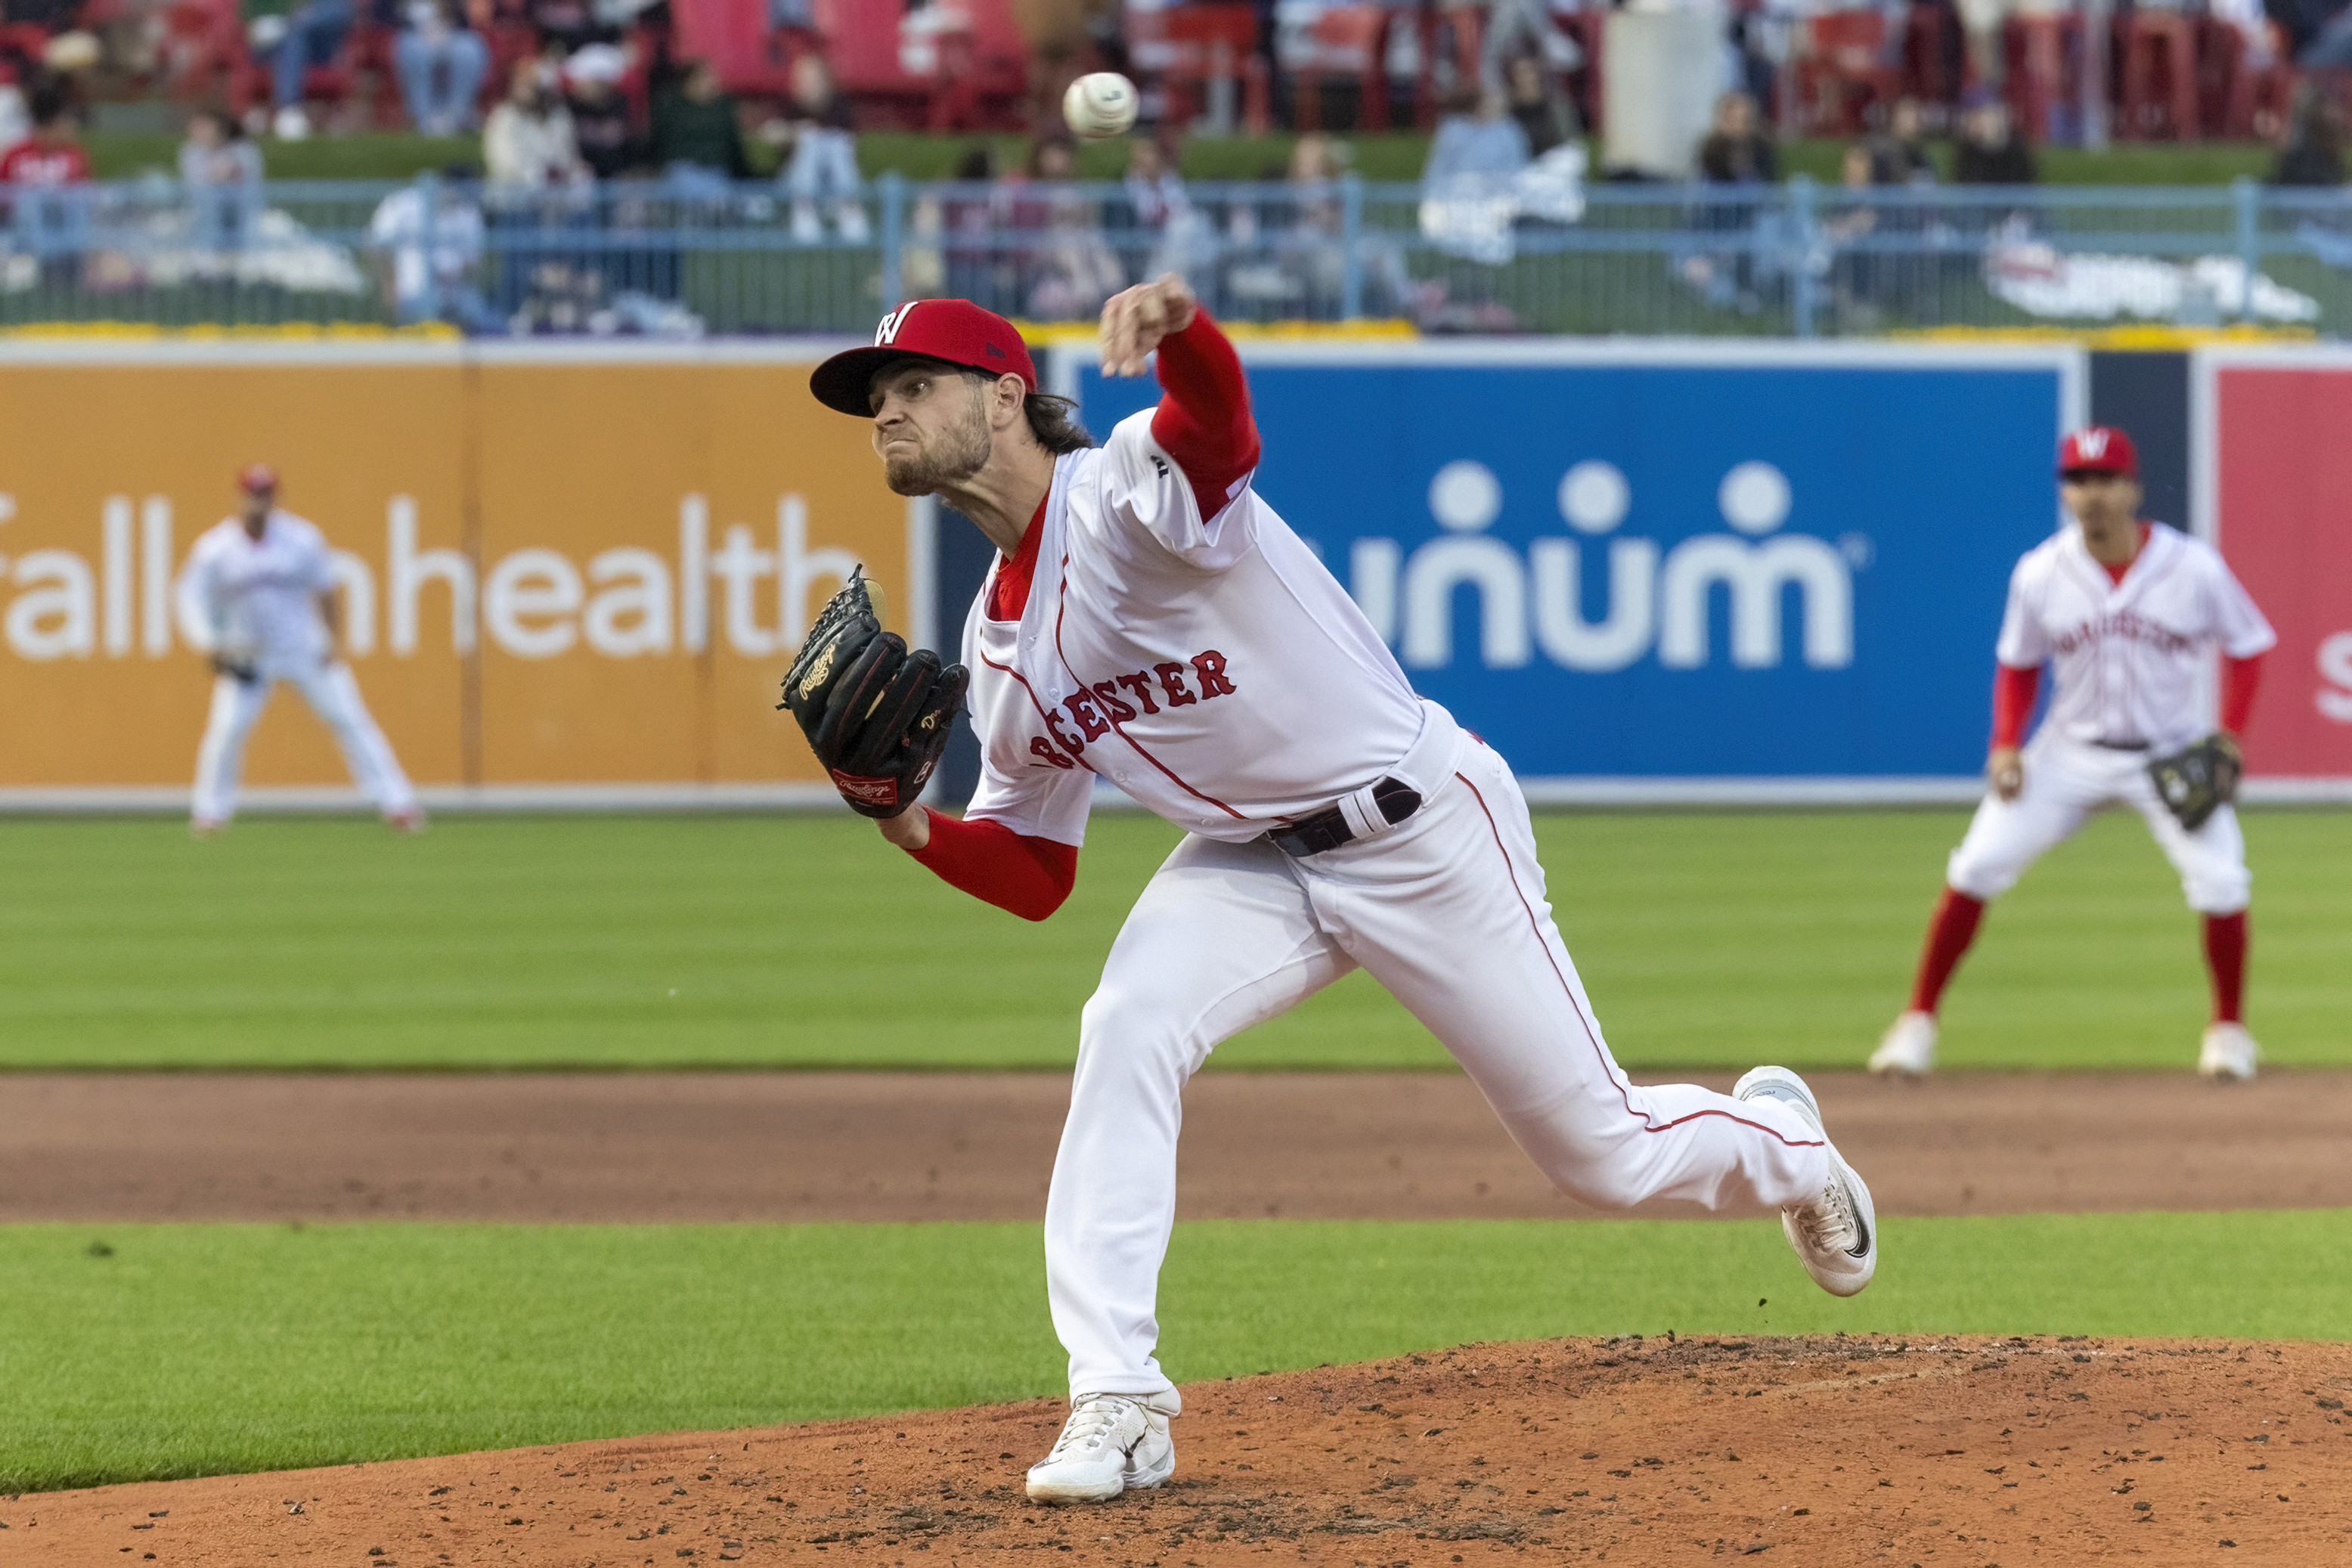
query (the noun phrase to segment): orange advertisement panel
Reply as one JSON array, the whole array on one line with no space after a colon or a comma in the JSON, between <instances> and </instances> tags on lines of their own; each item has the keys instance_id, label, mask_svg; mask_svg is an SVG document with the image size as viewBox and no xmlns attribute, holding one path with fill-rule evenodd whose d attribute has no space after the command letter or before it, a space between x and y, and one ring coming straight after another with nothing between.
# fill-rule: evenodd
<instances>
[{"instance_id":1,"label":"orange advertisement panel","mask_svg":"<svg viewBox=\"0 0 2352 1568\"><path fill-rule=\"evenodd\" d=\"M409 773L422 784L822 784L795 726L772 710L779 677L812 616L856 563L885 588L898 628L924 600L909 505L883 488L863 424L821 408L805 389L814 350L693 349L600 356L404 345L335 353L209 349L9 349L0 369L0 788L183 784L203 728L211 675L177 627L172 589L197 535L234 510L233 473L264 460L282 474L281 505L318 524L336 551L348 656L366 700ZM251 742L246 777L254 784L341 784L346 776L329 735L281 689Z\"/></svg>"}]
</instances>

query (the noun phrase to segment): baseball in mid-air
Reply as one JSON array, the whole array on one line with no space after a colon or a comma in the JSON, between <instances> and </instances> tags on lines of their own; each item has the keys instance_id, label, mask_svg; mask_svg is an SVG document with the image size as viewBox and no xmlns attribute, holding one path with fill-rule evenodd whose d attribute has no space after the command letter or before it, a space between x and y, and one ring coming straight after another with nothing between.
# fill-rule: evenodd
<instances>
[{"instance_id":1,"label":"baseball in mid-air","mask_svg":"<svg viewBox=\"0 0 2352 1568\"><path fill-rule=\"evenodd\" d=\"M1139 111L1139 94L1133 82L1117 72L1097 72L1082 76L1073 82L1066 93L1064 102L1065 120L1072 132L1081 139L1100 140L1123 135L1134 126Z\"/></svg>"}]
</instances>

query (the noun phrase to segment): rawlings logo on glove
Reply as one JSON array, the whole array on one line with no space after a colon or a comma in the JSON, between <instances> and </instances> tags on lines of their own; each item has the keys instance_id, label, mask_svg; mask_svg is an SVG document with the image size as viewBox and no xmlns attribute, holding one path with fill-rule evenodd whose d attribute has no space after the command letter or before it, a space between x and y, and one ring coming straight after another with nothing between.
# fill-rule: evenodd
<instances>
[{"instance_id":1,"label":"rawlings logo on glove","mask_svg":"<svg viewBox=\"0 0 2352 1568\"><path fill-rule=\"evenodd\" d=\"M2232 800L2242 773L2242 754L2235 742L2228 735L2217 732L2178 752L2152 760L2147 767L2162 802L2189 832L2198 831L2221 805Z\"/></svg>"},{"instance_id":2,"label":"rawlings logo on glove","mask_svg":"<svg viewBox=\"0 0 2352 1568\"><path fill-rule=\"evenodd\" d=\"M882 629L876 593L860 570L824 608L783 681L783 700L777 706L793 713L845 801L859 814L877 818L896 817L914 804L932 773L952 731L952 718L970 682L962 664L943 667L936 652L909 648L902 638Z\"/></svg>"}]
</instances>

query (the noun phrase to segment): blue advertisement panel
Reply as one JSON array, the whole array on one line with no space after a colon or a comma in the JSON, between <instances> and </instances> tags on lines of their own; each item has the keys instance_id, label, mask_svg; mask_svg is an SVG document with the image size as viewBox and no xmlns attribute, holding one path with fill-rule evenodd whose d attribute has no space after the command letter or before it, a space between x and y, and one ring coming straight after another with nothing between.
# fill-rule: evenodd
<instances>
[{"instance_id":1,"label":"blue advertisement panel","mask_svg":"<svg viewBox=\"0 0 2352 1568\"><path fill-rule=\"evenodd\" d=\"M1649 347L1489 349L1433 345L1358 351L1265 348L1246 353L1265 449L1256 489L1318 551L1390 642L1415 685L1498 745L1525 779L1950 779L1979 772L1989 722L1991 651L2011 567L2059 518L2052 467L2055 438L2083 407L2082 358L2073 351ZM1063 376L1097 436L1157 396L1156 383L1107 380L1085 363Z\"/></svg>"}]
</instances>

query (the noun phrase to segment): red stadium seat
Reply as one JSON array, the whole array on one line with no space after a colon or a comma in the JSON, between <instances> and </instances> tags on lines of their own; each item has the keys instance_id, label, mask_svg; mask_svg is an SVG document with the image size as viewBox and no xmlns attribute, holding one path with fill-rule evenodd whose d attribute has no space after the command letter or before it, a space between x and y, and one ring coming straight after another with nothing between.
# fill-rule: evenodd
<instances>
[{"instance_id":1,"label":"red stadium seat","mask_svg":"<svg viewBox=\"0 0 2352 1568\"><path fill-rule=\"evenodd\" d=\"M767 0L671 0L674 47L678 58L707 59L717 70L725 89L740 97L780 100L789 93L789 58L775 30L769 24Z\"/></svg>"},{"instance_id":2,"label":"red stadium seat","mask_svg":"<svg viewBox=\"0 0 2352 1568\"><path fill-rule=\"evenodd\" d=\"M973 128L1027 129L1021 110L1028 87L1029 54L1004 0L950 0L966 20L961 40L936 51L929 71L910 70L903 53L901 23L907 16L900 0L814 0L818 28L840 89L856 104L861 126L946 129L960 123Z\"/></svg>"},{"instance_id":3,"label":"red stadium seat","mask_svg":"<svg viewBox=\"0 0 2352 1568\"><path fill-rule=\"evenodd\" d=\"M1900 72L1891 61L1885 17L1877 11L1839 11L1811 17L1805 24L1801 52L1795 63L1794 79L1801 127L1813 134L1851 135L1866 128L1867 105L1874 105L1882 114L1900 92Z\"/></svg>"},{"instance_id":4,"label":"red stadium seat","mask_svg":"<svg viewBox=\"0 0 2352 1568\"><path fill-rule=\"evenodd\" d=\"M1379 4L1334 6L1317 16L1309 27L1309 37L1316 51L1316 63L1296 68L1292 74L1294 127L1302 132L1320 129L1322 85L1327 74L1354 79L1359 88L1358 131L1386 131L1388 124L1388 88L1385 63L1391 13Z\"/></svg>"},{"instance_id":5,"label":"red stadium seat","mask_svg":"<svg viewBox=\"0 0 2352 1568\"><path fill-rule=\"evenodd\" d=\"M1128 12L1123 25L1131 61L1140 74L1159 83L1168 97L1162 121L1171 125L1185 126L1202 110L1209 83L1220 79L1238 79L1242 87L1242 121L1251 135L1265 134L1272 123L1271 76L1257 48L1258 18L1253 5L1210 0L1154 10Z\"/></svg>"},{"instance_id":6,"label":"red stadium seat","mask_svg":"<svg viewBox=\"0 0 2352 1568\"><path fill-rule=\"evenodd\" d=\"M2196 30L2193 19L2179 12L2137 9L2116 18L2115 26L2121 66L2116 133L2124 139L2191 141L2200 138L2199 73Z\"/></svg>"}]
</instances>

